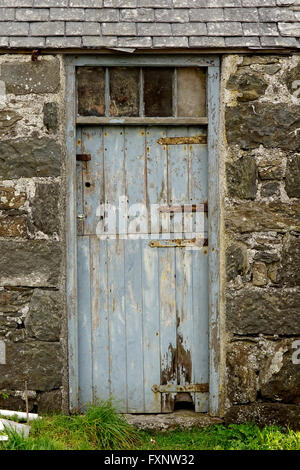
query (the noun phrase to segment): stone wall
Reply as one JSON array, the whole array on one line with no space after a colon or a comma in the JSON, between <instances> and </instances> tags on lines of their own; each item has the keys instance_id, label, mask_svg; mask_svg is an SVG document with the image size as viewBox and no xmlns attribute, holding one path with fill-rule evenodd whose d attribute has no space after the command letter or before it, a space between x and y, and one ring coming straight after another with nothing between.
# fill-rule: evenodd
<instances>
[{"instance_id":1,"label":"stone wall","mask_svg":"<svg viewBox=\"0 0 300 470\"><path fill-rule=\"evenodd\" d=\"M223 70L225 83L225 153L226 193L224 214L226 250L226 303L227 365L227 420L242 422L253 420L261 424L274 422L300 424L300 364L296 341L300 339L300 94L300 56L235 56L224 57Z\"/></svg>"},{"instance_id":2,"label":"stone wall","mask_svg":"<svg viewBox=\"0 0 300 470\"><path fill-rule=\"evenodd\" d=\"M24 409L24 397L25 381L28 382L30 410L43 411L50 409L61 409L62 403L63 369L66 365L63 340L64 310L63 269L64 239L62 227L64 199L62 186L64 135L63 129L64 97L62 66L59 57L47 56L31 62L31 55L0 55L0 346L0 408Z\"/></svg>"}]
</instances>

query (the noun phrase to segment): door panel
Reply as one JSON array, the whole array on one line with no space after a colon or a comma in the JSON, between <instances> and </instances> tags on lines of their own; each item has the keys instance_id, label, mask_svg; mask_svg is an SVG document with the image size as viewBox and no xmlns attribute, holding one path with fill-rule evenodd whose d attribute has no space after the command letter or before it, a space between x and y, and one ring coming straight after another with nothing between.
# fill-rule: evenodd
<instances>
[{"instance_id":1,"label":"door panel","mask_svg":"<svg viewBox=\"0 0 300 470\"><path fill-rule=\"evenodd\" d=\"M176 401L193 401L196 411L207 412L208 354L208 279L207 248L193 244L197 219L197 237L207 239L207 213L194 211L191 205L207 204L207 145L189 143L166 143L160 139L194 137L207 132L201 127L90 126L77 129L78 152L91 154L91 161L77 163L78 254L79 371L80 405L84 406L88 402L114 397L117 406L121 412L144 413L171 412ZM192 237L192 247L180 246L180 240ZM183 223L181 210L182 205L190 205ZM127 208L121 216L118 211L119 204ZM165 247L163 240L173 242Z\"/></svg>"}]
</instances>

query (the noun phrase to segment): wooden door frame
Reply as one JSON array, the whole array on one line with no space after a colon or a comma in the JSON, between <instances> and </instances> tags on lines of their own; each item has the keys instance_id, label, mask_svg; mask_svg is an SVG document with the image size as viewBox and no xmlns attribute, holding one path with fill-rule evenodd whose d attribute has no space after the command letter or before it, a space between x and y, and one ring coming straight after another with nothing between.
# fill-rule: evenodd
<instances>
[{"instance_id":1,"label":"wooden door frame","mask_svg":"<svg viewBox=\"0 0 300 470\"><path fill-rule=\"evenodd\" d=\"M220 393L222 388L221 379L220 305L220 274L221 270L220 251L220 215L221 203L220 199L219 156L218 148L219 126L220 65L220 60L218 56L180 55L152 55L81 55L65 57L66 91L66 233L66 303L68 323L68 359L69 381L69 410L78 410L79 400L78 393L79 389L78 364L78 324L77 301L77 229L76 196L76 100L75 66L159 66L186 67L207 67L208 141L208 192L209 218L208 222L209 232L209 376L209 414L217 416L221 414Z\"/></svg>"}]
</instances>

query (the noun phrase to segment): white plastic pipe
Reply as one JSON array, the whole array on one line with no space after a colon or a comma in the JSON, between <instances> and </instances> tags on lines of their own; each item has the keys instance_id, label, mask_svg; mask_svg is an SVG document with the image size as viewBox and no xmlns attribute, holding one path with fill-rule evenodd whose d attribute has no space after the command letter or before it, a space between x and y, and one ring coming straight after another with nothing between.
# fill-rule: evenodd
<instances>
[{"instance_id":1,"label":"white plastic pipe","mask_svg":"<svg viewBox=\"0 0 300 470\"><path fill-rule=\"evenodd\" d=\"M0 410L0 416L17 416L18 418L27 420L27 413L25 412L20 412L8 410ZM32 413L28 413L28 417L29 421L37 419L41 419L42 418L37 415L39 414Z\"/></svg>"}]
</instances>

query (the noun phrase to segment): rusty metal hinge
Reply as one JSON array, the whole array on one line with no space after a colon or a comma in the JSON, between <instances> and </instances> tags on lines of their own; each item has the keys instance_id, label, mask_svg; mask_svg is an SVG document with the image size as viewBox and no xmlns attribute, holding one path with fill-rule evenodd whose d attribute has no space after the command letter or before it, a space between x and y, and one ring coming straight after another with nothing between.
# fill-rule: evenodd
<instances>
[{"instance_id":1,"label":"rusty metal hinge","mask_svg":"<svg viewBox=\"0 0 300 470\"><path fill-rule=\"evenodd\" d=\"M207 143L207 136L203 135L197 135L199 136L189 137L170 137L160 138L157 142L158 144L163 145L185 145L183 144L190 145L199 144L206 145Z\"/></svg>"},{"instance_id":2,"label":"rusty metal hinge","mask_svg":"<svg viewBox=\"0 0 300 470\"><path fill-rule=\"evenodd\" d=\"M169 240L171 239L161 240L155 240L150 242L149 245L152 248L171 248L182 247L180 248L191 247L200 248L208 246L208 239L206 238L193 238L191 239L177 239Z\"/></svg>"},{"instance_id":3,"label":"rusty metal hinge","mask_svg":"<svg viewBox=\"0 0 300 470\"><path fill-rule=\"evenodd\" d=\"M201 383L203 384L198 384L178 385L174 384L160 385L153 385L152 390L153 392L158 393L173 393L188 392L192 392L205 393L209 391L209 384L207 383Z\"/></svg>"},{"instance_id":4,"label":"rusty metal hinge","mask_svg":"<svg viewBox=\"0 0 300 470\"><path fill-rule=\"evenodd\" d=\"M79 161L90 161L91 159L91 154L76 154L76 160Z\"/></svg>"}]
</instances>

